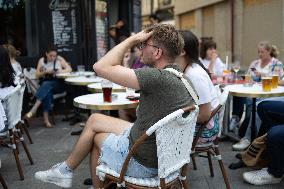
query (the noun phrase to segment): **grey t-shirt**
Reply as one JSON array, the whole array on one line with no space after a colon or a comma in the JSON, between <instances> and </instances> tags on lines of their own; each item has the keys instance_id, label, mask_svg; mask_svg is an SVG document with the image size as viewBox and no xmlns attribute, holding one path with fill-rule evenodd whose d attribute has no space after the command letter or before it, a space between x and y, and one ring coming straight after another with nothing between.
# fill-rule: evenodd
<instances>
[{"instance_id":1,"label":"grey t-shirt","mask_svg":"<svg viewBox=\"0 0 284 189\"><path fill-rule=\"evenodd\" d=\"M169 114L179 109L195 103L184 85L180 79L172 73L168 71L164 70L160 70L155 68L142 68L140 69L136 69L135 71L140 87L140 99L139 106L137 112L137 119L131 129L129 137L130 143L130 147L134 144L137 139L149 128L158 121ZM157 156L156 139L154 134L147 138L138 148L134 155L134 157L138 162L147 167L157 168L158 164ZM174 65L166 67L171 67L178 70L178 67ZM190 81L187 79L191 85Z\"/></svg>"}]
</instances>

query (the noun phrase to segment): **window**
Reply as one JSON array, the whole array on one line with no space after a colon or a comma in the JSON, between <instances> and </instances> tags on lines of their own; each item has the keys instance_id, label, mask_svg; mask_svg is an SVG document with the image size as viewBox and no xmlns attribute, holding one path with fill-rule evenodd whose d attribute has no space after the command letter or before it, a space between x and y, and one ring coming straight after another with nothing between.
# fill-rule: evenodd
<instances>
[{"instance_id":1,"label":"window","mask_svg":"<svg viewBox=\"0 0 284 189\"><path fill-rule=\"evenodd\" d=\"M3 44L8 43L13 45L17 48L16 49L20 51L22 56L28 55L27 54L26 36L25 7L25 1L23 0L0 0L0 44Z\"/></svg>"}]
</instances>

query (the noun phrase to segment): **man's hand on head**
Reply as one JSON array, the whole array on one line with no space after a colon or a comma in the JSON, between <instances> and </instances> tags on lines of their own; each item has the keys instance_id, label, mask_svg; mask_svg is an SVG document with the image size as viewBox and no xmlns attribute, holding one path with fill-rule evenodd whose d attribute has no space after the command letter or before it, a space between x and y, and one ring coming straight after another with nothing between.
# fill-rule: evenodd
<instances>
[{"instance_id":1,"label":"man's hand on head","mask_svg":"<svg viewBox=\"0 0 284 189\"><path fill-rule=\"evenodd\" d=\"M140 31L140 32L133 35L129 38L134 44L132 45L135 45L142 42L146 41L153 35L153 31L147 32L144 30Z\"/></svg>"}]
</instances>

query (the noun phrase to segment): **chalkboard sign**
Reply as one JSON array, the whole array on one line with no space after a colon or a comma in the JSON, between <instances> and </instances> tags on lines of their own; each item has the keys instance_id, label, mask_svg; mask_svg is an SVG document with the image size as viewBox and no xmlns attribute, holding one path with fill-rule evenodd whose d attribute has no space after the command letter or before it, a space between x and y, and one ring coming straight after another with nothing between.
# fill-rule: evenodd
<instances>
[{"instance_id":1,"label":"chalkboard sign","mask_svg":"<svg viewBox=\"0 0 284 189\"><path fill-rule=\"evenodd\" d=\"M107 12L107 2L102 0L97 0L96 3L96 32L97 50L97 60L98 60L105 55L108 49L108 32L107 25L108 27Z\"/></svg>"},{"instance_id":2,"label":"chalkboard sign","mask_svg":"<svg viewBox=\"0 0 284 189\"><path fill-rule=\"evenodd\" d=\"M59 1L61 0L51 0L49 7L51 10L52 21L53 29L53 44L57 47L57 51L60 52L69 52L74 50L74 46L78 43L77 29L76 18L76 14L77 0L68 0L70 1L65 0Z\"/></svg>"}]
</instances>

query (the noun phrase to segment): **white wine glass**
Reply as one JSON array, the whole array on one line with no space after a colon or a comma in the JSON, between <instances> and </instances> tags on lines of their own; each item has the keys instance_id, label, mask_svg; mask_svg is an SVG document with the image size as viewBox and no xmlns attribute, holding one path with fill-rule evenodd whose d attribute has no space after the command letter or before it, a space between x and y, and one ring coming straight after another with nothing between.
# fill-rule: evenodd
<instances>
[{"instance_id":1,"label":"white wine glass","mask_svg":"<svg viewBox=\"0 0 284 189\"><path fill-rule=\"evenodd\" d=\"M235 78L236 76L235 80L236 80L238 79L237 75L238 77L238 73L240 69L240 62L238 61L236 61L232 63L232 69L233 69L235 73Z\"/></svg>"}]
</instances>

